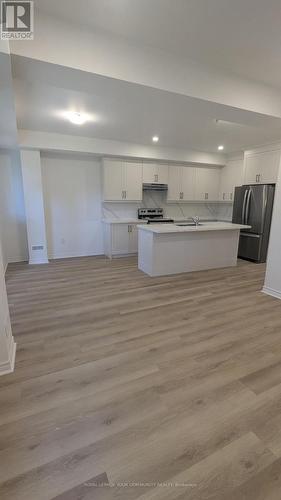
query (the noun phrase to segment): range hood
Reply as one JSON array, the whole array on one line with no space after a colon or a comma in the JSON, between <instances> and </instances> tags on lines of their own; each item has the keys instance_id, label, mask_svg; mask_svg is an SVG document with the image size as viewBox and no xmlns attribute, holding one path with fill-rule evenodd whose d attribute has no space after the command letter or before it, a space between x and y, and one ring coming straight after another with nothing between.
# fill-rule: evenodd
<instances>
[{"instance_id":1,"label":"range hood","mask_svg":"<svg viewBox=\"0 0 281 500\"><path fill-rule=\"evenodd\" d=\"M167 184L151 183L144 183L143 186L143 191L152 191L150 190L159 191L166 191L168 190L168 186Z\"/></svg>"}]
</instances>

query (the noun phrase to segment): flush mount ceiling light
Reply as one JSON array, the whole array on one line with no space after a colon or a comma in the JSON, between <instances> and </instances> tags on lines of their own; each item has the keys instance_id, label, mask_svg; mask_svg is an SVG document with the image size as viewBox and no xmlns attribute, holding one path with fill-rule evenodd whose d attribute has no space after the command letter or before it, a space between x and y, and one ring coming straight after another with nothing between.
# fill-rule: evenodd
<instances>
[{"instance_id":1,"label":"flush mount ceiling light","mask_svg":"<svg viewBox=\"0 0 281 500\"><path fill-rule=\"evenodd\" d=\"M218 146L218 150L221 150L219 151L224 150L224 146L223 145L220 145Z\"/></svg>"},{"instance_id":2,"label":"flush mount ceiling light","mask_svg":"<svg viewBox=\"0 0 281 500\"><path fill-rule=\"evenodd\" d=\"M157 136L153 136L152 139L153 142L157 143L159 141L159 137Z\"/></svg>"},{"instance_id":3,"label":"flush mount ceiling light","mask_svg":"<svg viewBox=\"0 0 281 500\"><path fill-rule=\"evenodd\" d=\"M68 112L67 115L67 117L71 123L78 125L81 125L85 123L89 120L88 115L84 114L85 113L73 112Z\"/></svg>"}]
</instances>

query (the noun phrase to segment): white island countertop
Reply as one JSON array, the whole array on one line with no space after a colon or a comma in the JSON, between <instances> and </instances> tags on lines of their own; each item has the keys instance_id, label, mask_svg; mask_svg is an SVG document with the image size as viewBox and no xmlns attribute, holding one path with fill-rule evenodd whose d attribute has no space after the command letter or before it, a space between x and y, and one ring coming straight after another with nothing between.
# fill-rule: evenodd
<instances>
[{"instance_id":1,"label":"white island countertop","mask_svg":"<svg viewBox=\"0 0 281 500\"><path fill-rule=\"evenodd\" d=\"M139 225L137 230L143 230L158 234L164 234L192 232L221 231L246 229L250 229L252 226L236 224L225 222L201 222L198 226L186 225L182 225L182 223L176 224L163 223L161 224L155 224Z\"/></svg>"}]
</instances>

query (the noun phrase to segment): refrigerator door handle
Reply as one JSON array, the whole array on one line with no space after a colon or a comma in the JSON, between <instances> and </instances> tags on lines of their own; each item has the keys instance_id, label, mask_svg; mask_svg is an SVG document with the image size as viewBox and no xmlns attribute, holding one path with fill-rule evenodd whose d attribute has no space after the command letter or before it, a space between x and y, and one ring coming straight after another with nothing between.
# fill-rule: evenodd
<instances>
[{"instance_id":1,"label":"refrigerator door handle","mask_svg":"<svg viewBox=\"0 0 281 500\"><path fill-rule=\"evenodd\" d=\"M249 212L250 202L252 194L252 189L250 188L248 192L247 202L246 202L245 219L245 224L248 224L249 216Z\"/></svg>"},{"instance_id":2,"label":"refrigerator door handle","mask_svg":"<svg viewBox=\"0 0 281 500\"><path fill-rule=\"evenodd\" d=\"M240 235L242 237L247 237L259 239L262 236L258 234L257 234L242 232L241 230Z\"/></svg>"},{"instance_id":3,"label":"refrigerator door handle","mask_svg":"<svg viewBox=\"0 0 281 500\"><path fill-rule=\"evenodd\" d=\"M262 234L264 231L265 217L267 205L268 203L268 193L267 186L264 186L263 193L263 197L262 204L263 202L262 211Z\"/></svg>"},{"instance_id":4,"label":"refrigerator door handle","mask_svg":"<svg viewBox=\"0 0 281 500\"><path fill-rule=\"evenodd\" d=\"M245 224L245 211L247 198L248 192L248 190L246 190L244 194L243 204L242 209L242 224Z\"/></svg>"}]
</instances>

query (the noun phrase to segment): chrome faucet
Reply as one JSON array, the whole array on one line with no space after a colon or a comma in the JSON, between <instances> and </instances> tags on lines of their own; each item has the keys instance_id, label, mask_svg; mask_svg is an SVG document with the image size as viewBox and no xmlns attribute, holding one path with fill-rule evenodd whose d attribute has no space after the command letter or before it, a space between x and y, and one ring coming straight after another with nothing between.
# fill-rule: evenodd
<instances>
[{"instance_id":1,"label":"chrome faucet","mask_svg":"<svg viewBox=\"0 0 281 500\"><path fill-rule=\"evenodd\" d=\"M192 217L191 216L192 220L196 226L196 228L199 224L200 219L199 216L194 216L196 217Z\"/></svg>"}]
</instances>

